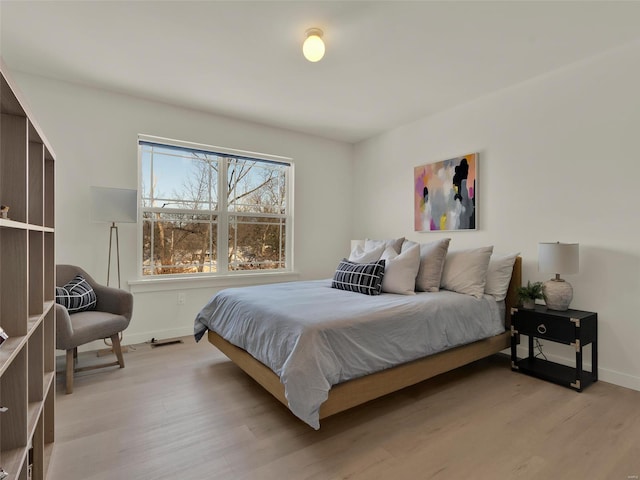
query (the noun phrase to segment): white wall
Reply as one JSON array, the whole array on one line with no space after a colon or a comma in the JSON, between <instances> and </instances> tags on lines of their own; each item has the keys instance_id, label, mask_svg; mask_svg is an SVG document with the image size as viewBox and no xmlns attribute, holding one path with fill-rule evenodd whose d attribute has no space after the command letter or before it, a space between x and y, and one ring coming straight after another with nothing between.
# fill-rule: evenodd
<instances>
[{"instance_id":1,"label":"white wall","mask_svg":"<svg viewBox=\"0 0 640 480\"><path fill-rule=\"evenodd\" d=\"M331 276L339 260L347 253L351 232L350 212L343 207L351 201L352 146L266 126L233 120L109 92L12 72L56 154L56 262L80 265L99 281L106 282L109 224L92 223L90 218L89 189L90 185L124 188L137 188L137 137L140 133L293 158L295 166L295 187L294 264L299 276L278 277L277 280L325 278ZM148 341L151 337L165 338L192 333L194 316L215 291L230 283L198 281L177 285L134 285L134 316L125 336L125 343ZM129 288L128 282L140 278L136 269L137 225L122 223L119 227L123 288ZM177 291L186 292L186 303L182 306L177 305Z\"/></svg>"},{"instance_id":2,"label":"white wall","mask_svg":"<svg viewBox=\"0 0 640 480\"><path fill-rule=\"evenodd\" d=\"M565 276L574 286L573 308L599 312L600 379L640 390L640 214L640 157L639 153L640 111L640 43L636 43L435 116L425 118L356 145L354 156L354 238L398 236L405 235L416 241L429 241L446 235L413 232L413 167L473 152L480 152L479 179L479 231L450 233L452 249L493 244L501 252L521 251L524 263L523 280L546 280L550 275L537 272L537 244L541 241L580 242L580 274ZM572 352L545 342L545 350L569 360Z\"/></svg>"}]
</instances>

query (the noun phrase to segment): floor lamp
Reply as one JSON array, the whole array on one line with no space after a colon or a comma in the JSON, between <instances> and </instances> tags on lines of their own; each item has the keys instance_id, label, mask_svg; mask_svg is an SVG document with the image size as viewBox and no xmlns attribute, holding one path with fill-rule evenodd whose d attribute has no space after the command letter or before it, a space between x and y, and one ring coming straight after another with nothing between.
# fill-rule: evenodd
<instances>
[{"instance_id":1,"label":"floor lamp","mask_svg":"<svg viewBox=\"0 0 640 480\"><path fill-rule=\"evenodd\" d=\"M111 223L109 238L108 264L106 285L109 286L110 280L110 272L112 261L113 239L115 233L115 246L117 266L118 288L121 288L120 262L118 228L117 223L137 223L138 218L137 211L138 200L137 195L137 190L114 188L90 186L91 208L92 221ZM112 352L112 348L98 351L98 357ZM125 353L128 351L127 347L123 345L122 352ZM105 338L106 346L112 347L107 342Z\"/></svg>"},{"instance_id":2,"label":"floor lamp","mask_svg":"<svg viewBox=\"0 0 640 480\"><path fill-rule=\"evenodd\" d=\"M137 207L138 203L137 190L115 188L99 187L91 186L92 221L111 223L110 229L108 258L107 281L106 285L109 286L110 280L110 273L112 261L113 241L114 233L115 235L115 247L117 267L118 288L121 288L120 260L119 249L118 227L116 223L137 223Z\"/></svg>"}]
</instances>

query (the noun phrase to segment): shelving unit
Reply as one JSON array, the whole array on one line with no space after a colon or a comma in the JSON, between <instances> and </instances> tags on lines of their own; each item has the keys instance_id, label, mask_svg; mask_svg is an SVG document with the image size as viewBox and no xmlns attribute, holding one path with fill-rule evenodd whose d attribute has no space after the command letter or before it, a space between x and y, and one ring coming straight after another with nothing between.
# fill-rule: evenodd
<instances>
[{"instance_id":1,"label":"shelving unit","mask_svg":"<svg viewBox=\"0 0 640 480\"><path fill-rule=\"evenodd\" d=\"M8 73L5 65L0 59L0 203L9 206L8 218L0 218L0 325L9 337L0 347L0 407L6 407L7 411L0 414L0 466L9 474L6 480L45 480L54 439L55 421L55 325L54 290L55 280L54 183L55 158L53 152Z\"/></svg>"}]
</instances>

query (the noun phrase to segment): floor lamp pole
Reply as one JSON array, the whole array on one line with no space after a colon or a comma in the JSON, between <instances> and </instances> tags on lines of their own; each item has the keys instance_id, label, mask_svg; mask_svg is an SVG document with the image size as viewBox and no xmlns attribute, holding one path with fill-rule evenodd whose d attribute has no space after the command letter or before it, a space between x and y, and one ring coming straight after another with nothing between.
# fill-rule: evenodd
<instances>
[{"instance_id":1,"label":"floor lamp pole","mask_svg":"<svg viewBox=\"0 0 640 480\"><path fill-rule=\"evenodd\" d=\"M120 274L120 266L119 247L118 228L115 222L112 222L110 229L109 251L108 258L107 284L109 287L110 273L111 263L113 235L115 231L115 241L117 264L118 286L119 289L121 287L120 282L121 277Z\"/></svg>"},{"instance_id":2,"label":"floor lamp pole","mask_svg":"<svg viewBox=\"0 0 640 480\"><path fill-rule=\"evenodd\" d=\"M115 240L117 264L118 284L118 288L121 288L120 281L120 266L119 247L118 228L115 222L112 222L110 229L109 251L108 256L107 286L109 287L111 262L112 248L113 235L115 231ZM113 353L112 345L108 344L106 339L104 339L105 344L111 348L100 350L97 352L97 356L101 356ZM128 353L128 347L122 344L121 349L122 353ZM124 333L120 332L119 337L122 342L123 334Z\"/></svg>"}]
</instances>

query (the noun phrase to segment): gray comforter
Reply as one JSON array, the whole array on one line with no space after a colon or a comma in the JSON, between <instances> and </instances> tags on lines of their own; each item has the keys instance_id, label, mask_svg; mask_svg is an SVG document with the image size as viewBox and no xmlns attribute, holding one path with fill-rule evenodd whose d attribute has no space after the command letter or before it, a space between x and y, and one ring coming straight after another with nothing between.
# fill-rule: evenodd
<instances>
[{"instance_id":1,"label":"gray comforter","mask_svg":"<svg viewBox=\"0 0 640 480\"><path fill-rule=\"evenodd\" d=\"M226 289L217 293L197 315L194 332L198 341L209 328L231 343L245 350L275 372L283 383L290 411L314 428L319 429L319 410L333 385L503 332L504 326L500 305L490 295L480 299L448 291L410 295L383 294L379 296L369 296L330 288L331 280L320 280Z\"/></svg>"}]
</instances>

